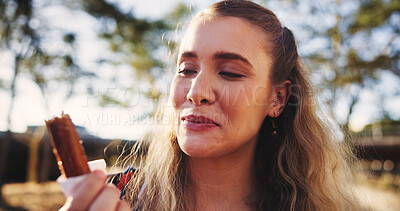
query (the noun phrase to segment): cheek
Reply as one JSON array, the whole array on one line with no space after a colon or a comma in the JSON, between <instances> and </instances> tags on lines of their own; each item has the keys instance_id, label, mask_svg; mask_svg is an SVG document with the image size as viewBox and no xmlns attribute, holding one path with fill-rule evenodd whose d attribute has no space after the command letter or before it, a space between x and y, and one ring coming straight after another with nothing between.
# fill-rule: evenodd
<instances>
[{"instance_id":1,"label":"cheek","mask_svg":"<svg viewBox=\"0 0 400 211\"><path fill-rule=\"evenodd\" d=\"M264 108L269 106L268 105L270 104L268 99L270 98L270 89L269 87L261 86L257 86L259 87L254 87L252 91L252 104L256 106Z\"/></svg>"},{"instance_id":2,"label":"cheek","mask_svg":"<svg viewBox=\"0 0 400 211\"><path fill-rule=\"evenodd\" d=\"M230 121L232 125L238 126L247 125L246 127L254 129L258 129L267 114L270 103L268 103L269 94L270 88L263 86L254 87L256 86L238 86L235 88L230 90L229 97L225 97L221 98L221 106L223 111L227 114Z\"/></svg>"},{"instance_id":3,"label":"cheek","mask_svg":"<svg viewBox=\"0 0 400 211\"><path fill-rule=\"evenodd\" d=\"M259 109L263 110L270 104L268 100L270 96L270 88L265 86L253 86L249 85L247 86L244 85L240 86L233 86L226 92L222 92L219 98L222 106L228 110L237 110L242 108L246 109L250 108L259 110Z\"/></svg>"},{"instance_id":4,"label":"cheek","mask_svg":"<svg viewBox=\"0 0 400 211\"><path fill-rule=\"evenodd\" d=\"M174 78L171 84L170 98L173 105L175 109L177 109L185 102L187 93L189 89L187 87L186 83L183 81L177 78Z\"/></svg>"}]
</instances>

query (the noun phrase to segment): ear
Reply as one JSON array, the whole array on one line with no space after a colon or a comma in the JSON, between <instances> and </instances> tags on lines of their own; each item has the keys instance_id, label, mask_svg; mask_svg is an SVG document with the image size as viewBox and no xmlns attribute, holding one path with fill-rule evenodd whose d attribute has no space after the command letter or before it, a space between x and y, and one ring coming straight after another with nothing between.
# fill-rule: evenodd
<instances>
[{"instance_id":1,"label":"ear","mask_svg":"<svg viewBox=\"0 0 400 211\"><path fill-rule=\"evenodd\" d=\"M291 82L288 80L284 81L284 82L277 84L273 86L273 95L272 106L271 106L269 111L268 112L268 116L275 118L279 116L283 111L289 98L291 94Z\"/></svg>"}]
</instances>

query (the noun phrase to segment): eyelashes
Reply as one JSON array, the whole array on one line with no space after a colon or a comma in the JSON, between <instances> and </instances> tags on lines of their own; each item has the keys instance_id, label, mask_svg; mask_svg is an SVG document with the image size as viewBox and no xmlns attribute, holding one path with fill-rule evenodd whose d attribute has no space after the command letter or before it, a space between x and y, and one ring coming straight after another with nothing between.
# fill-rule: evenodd
<instances>
[{"instance_id":1,"label":"eyelashes","mask_svg":"<svg viewBox=\"0 0 400 211\"><path fill-rule=\"evenodd\" d=\"M230 72L219 72L219 76L220 75L224 77L236 79L244 78L245 76L243 75Z\"/></svg>"},{"instance_id":2,"label":"eyelashes","mask_svg":"<svg viewBox=\"0 0 400 211\"><path fill-rule=\"evenodd\" d=\"M192 75L197 73L196 69L196 65L193 64L189 62L185 62L181 64L178 69L178 74L185 77Z\"/></svg>"},{"instance_id":3,"label":"eyelashes","mask_svg":"<svg viewBox=\"0 0 400 211\"><path fill-rule=\"evenodd\" d=\"M220 71L218 74L223 77L225 78L232 79L240 79L245 77L245 75L233 73L232 72ZM189 77L197 73L197 71L196 70L186 69L178 69L178 74L184 77Z\"/></svg>"},{"instance_id":4,"label":"eyelashes","mask_svg":"<svg viewBox=\"0 0 400 211\"><path fill-rule=\"evenodd\" d=\"M178 69L178 73L181 75L189 75L197 73L197 71L189 69Z\"/></svg>"}]
</instances>

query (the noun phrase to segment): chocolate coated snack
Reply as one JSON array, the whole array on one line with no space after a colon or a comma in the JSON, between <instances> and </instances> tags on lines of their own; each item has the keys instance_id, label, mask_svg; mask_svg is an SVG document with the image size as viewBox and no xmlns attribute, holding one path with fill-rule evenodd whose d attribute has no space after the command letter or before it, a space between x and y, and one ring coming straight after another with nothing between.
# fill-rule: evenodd
<instances>
[{"instance_id":1,"label":"chocolate coated snack","mask_svg":"<svg viewBox=\"0 0 400 211\"><path fill-rule=\"evenodd\" d=\"M65 175L67 178L77 176L91 172L87 163L88 161L81 141L74 125L71 120L70 115L62 113L60 117L55 117L51 120L45 121L49 132L54 154L57 160L58 165L61 173Z\"/></svg>"}]
</instances>

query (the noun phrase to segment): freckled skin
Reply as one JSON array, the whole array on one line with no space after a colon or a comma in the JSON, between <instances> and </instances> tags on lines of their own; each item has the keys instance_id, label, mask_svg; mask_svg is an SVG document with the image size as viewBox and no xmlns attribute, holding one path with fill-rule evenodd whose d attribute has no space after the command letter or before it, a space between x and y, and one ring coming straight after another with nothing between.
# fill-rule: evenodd
<instances>
[{"instance_id":1,"label":"freckled skin","mask_svg":"<svg viewBox=\"0 0 400 211\"><path fill-rule=\"evenodd\" d=\"M176 131L180 148L191 157L202 158L212 158L228 156L244 153L253 153L257 134L265 117L272 106L273 93L272 86L268 77L270 69L270 57L266 54L263 42L265 39L263 33L256 27L240 19L232 17L215 17L210 20L197 20L192 22L181 44L178 62L178 67L172 83L171 92L171 100L179 119L188 114L198 114L208 117L219 125L202 131L194 131L187 128L183 121L178 121ZM226 52L239 55L246 59L248 63L235 59L215 59L214 55L219 52ZM181 56L186 52L194 53L196 57L189 57Z\"/></svg>"}]
</instances>

